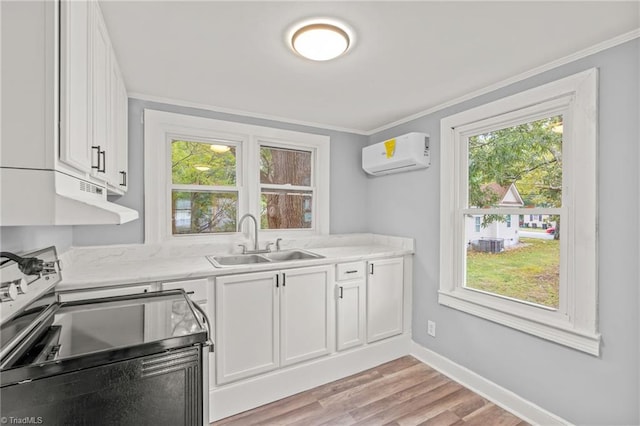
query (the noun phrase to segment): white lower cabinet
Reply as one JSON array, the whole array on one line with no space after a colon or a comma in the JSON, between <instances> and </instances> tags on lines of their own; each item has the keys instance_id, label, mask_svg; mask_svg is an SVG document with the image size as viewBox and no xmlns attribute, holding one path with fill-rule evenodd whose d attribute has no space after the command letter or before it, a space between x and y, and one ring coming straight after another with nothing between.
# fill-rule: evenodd
<instances>
[{"instance_id":1,"label":"white lower cabinet","mask_svg":"<svg viewBox=\"0 0 640 426\"><path fill-rule=\"evenodd\" d=\"M364 272L365 262L351 262L353 263L338 264L336 270L337 274L336 289L336 334L337 350L339 351L362 345L366 340L366 282Z\"/></svg>"},{"instance_id":2,"label":"white lower cabinet","mask_svg":"<svg viewBox=\"0 0 640 426\"><path fill-rule=\"evenodd\" d=\"M216 278L215 290L216 356L216 384L222 384L249 377L295 363L321 356L330 353L329 316L329 289L333 281L331 265L305 268L233 275Z\"/></svg>"},{"instance_id":3,"label":"white lower cabinet","mask_svg":"<svg viewBox=\"0 0 640 426\"><path fill-rule=\"evenodd\" d=\"M330 299L329 290L329 284L333 269L329 266L285 270L281 274L282 280L279 284L280 296L280 341L281 347L280 366L285 366L325 355L330 352L329 341L329 303Z\"/></svg>"},{"instance_id":4,"label":"white lower cabinet","mask_svg":"<svg viewBox=\"0 0 640 426\"><path fill-rule=\"evenodd\" d=\"M367 262L367 339L369 343L403 333L403 309L404 263L403 258L393 258Z\"/></svg>"}]
</instances>

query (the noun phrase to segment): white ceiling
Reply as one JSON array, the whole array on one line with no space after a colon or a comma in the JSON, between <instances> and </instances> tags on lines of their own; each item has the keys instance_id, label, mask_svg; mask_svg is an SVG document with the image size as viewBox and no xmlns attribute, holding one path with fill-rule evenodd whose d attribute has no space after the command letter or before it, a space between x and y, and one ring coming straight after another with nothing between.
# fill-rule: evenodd
<instances>
[{"instance_id":1,"label":"white ceiling","mask_svg":"<svg viewBox=\"0 0 640 426\"><path fill-rule=\"evenodd\" d=\"M562 2L490 2L482 1L460 2L332 2L156 1L102 1L101 5L130 96L167 100L177 103L207 106L212 109L310 124L367 134L388 124L468 94L636 29L640 26L640 1ZM342 19L356 32L355 44L344 57L328 62L315 62L304 59L291 52L285 41L287 31L294 23L316 16Z\"/></svg>"}]
</instances>

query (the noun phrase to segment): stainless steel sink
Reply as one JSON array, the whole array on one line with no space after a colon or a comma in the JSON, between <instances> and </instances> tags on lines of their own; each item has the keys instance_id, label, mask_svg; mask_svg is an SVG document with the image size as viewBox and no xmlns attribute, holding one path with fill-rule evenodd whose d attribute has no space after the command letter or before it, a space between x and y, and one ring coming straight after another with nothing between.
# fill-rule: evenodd
<instances>
[{"instance_id":1,"label":"stainless steel sink","mask_svg":"<svg viewBox=\"0 0 640 426\"><path fill-rule=\"evenodd\" d=\"M325 257L323 256L303 250L286 250L259 254L240 254L232 255L206 256L209 261L216 267L220 268L245 265L258 264L274 262L283 262L310 259L323 258Z\"/></svg>"},{"instance_id":2,"label":"stainless steel sink","mask_svg":"<svg viewBox=\"0 0 640 426\"><path fill-rule=\"evenodd\" d=\"M309 259L324 258L325 257L317 254L302 250L287 250L283 251L279 251L267 253L264 256L274 261L281 261L302 260Z\"/></svg>"},{"instance_id":3,"label":"stainless steel sink","mask_svg":"<svg viewBox=\"0 0 640 426\"><path fill-rule=\"evenodd\" d=\"M272 261L263 256L255 254L245 254L243 255L234 255L212 256L206 256L212 264L217 267L234 266L251 264L264 263L268 263Z\"/></svg>"}]
</instances>

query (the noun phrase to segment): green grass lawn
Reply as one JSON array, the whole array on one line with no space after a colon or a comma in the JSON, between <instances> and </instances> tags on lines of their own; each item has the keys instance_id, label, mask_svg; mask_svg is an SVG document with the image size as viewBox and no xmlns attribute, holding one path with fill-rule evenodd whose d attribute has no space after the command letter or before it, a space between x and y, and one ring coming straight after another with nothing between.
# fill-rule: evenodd
<instances>
[{"instance_id":1,"label":"green grass lawn","mask_svg":"<svg viewBox=\"0 0 640 426\"><path fill-rule=\"evenodd\" d=\"M529 238L520 238L521 246L497 254L478 252L470 249L467 253L467 287L469 287L555 308L558 308L560 245L558 240L545 240Z\"/></svg>"}]
</instances>

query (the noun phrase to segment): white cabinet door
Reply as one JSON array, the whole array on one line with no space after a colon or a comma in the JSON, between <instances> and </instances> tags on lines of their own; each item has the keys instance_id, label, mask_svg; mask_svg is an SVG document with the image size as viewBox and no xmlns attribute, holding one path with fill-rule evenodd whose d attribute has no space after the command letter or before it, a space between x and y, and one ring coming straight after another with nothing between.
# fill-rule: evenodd
<instances>
[{"instance_id":1,"label":"white cabinet door","mask_svg":"<svg viewBox=\"0 0 640 426\"><path fill-rule=\"evenodd\" d=\"M402 333L403 329L403 258L395 258L368 262L367 291L367 342L372 342Z\"/></svg>"},{"instance_id":2,"label":"white cabinet door","mask_svg":"<svg viewBox=\"0 0 640 426\"><path fill-rule=\"evenodd\" d=\"M337 291L337 349L338 351L350 348L364 344L366 339L365 335L366 327L366 302L365 293L366 283L364 279L340 282L336 287Z\"/></svg>"},{"instance_id":3,"label":"white cabinet door","mask_svg":"<svg viewBox=\"0 0 640 426\"><path fill-rule=\"evenodd\" d=\"M267 272L218 277L215 284L216 328L215 340L216 346L216 384L222 384L269 371L279 367L279 336L278 315L279 303L276 282L277 272Z\"/></svg>"},{"instance_id":4,"label":"white cabinet door","mask_svg":"<svg viewBox=\"0 0 640 426\"><path fill-rule=\"evenodd\" d=\"M330 339L328 323L329 313L330 290L329 283L333 274L333 268L329 266L323 266L286 270L282 271L280 278L280 319L281 341L281 366L284 366L318 357L329 353L329 343Z\"/></svg>"},{"instance_id":5,"label":"white cabinet door","mask_svg":"<svg viewBox=\"0 0 640 426\"><path fill-rule=\"evenodd\" d=\"M114 85L114 128L116 156L116 169L117 175L115 184L118 186L115 188L121 192L126 192L128 188L128 98L125 85L119 70ZM113 62L117 69L117 63L114 58Z\"/></svg>"},{"instance_id":6,"label":"white cabinet door","mask_svg":"<svg viewBox=\"0 0 640 426\"><path fill-rule=\"evenodd\" d=\"M107 31L100 10L96 4L94 8L91 38L91 52L92 122L92 147L94 159L93 173L105 181L113 166L112 158L107 151L110 147L111 91L110 85L111 77L111 47Z\"/></svg>"},{"instance_id":7,"label":"white cabinet door","mask_svg":"<svg viewBox=\"0 0 640 426\"><path fill-rule=\"evenodd\" d=\"M93 9L96 3L81 1L73 1L65 0L61 2L60 33L60 160L65 164L81 172L88 173L92 172L92 141L91 118L90 53L90 33L92 29Z\"/></svg>"}]
</instances>

